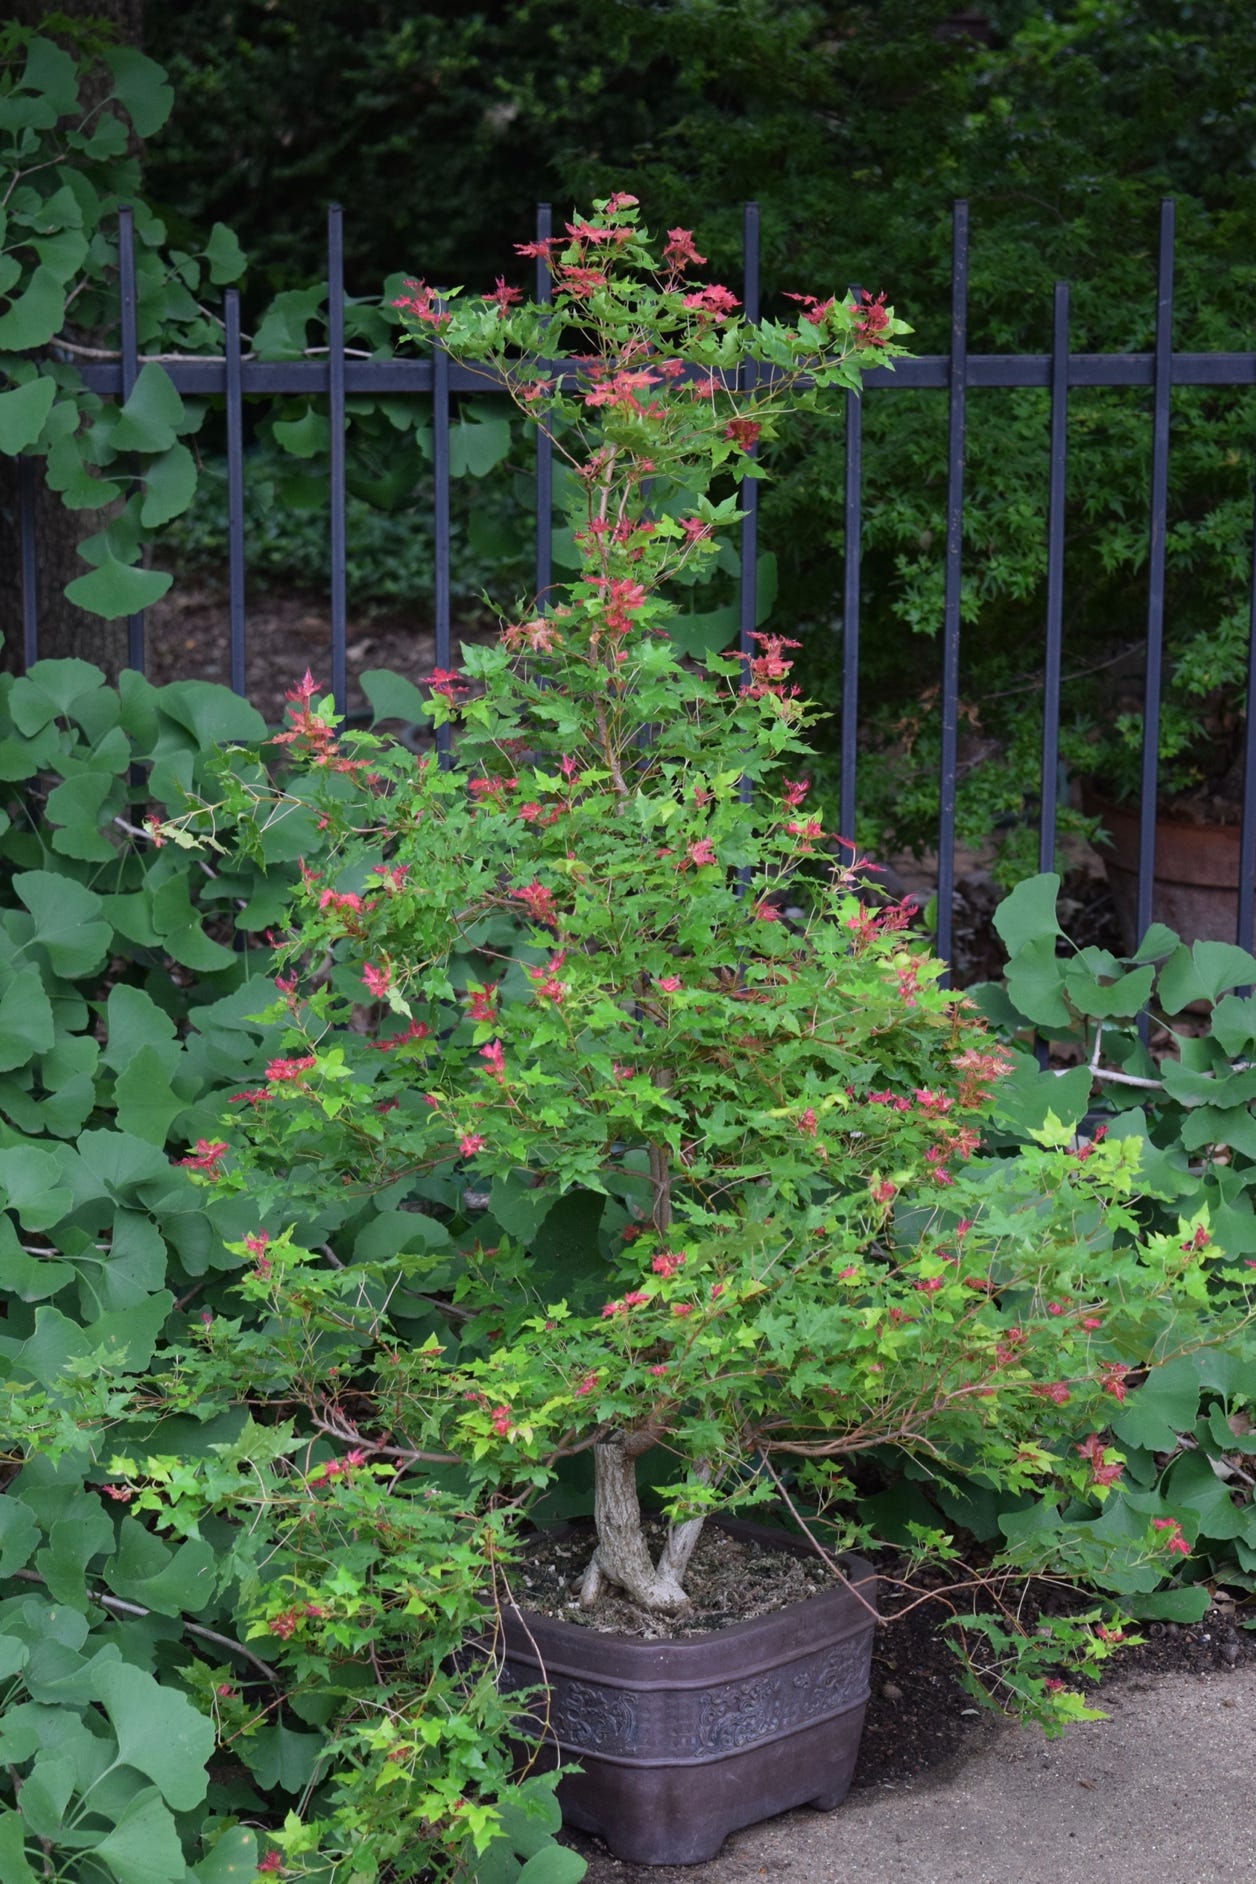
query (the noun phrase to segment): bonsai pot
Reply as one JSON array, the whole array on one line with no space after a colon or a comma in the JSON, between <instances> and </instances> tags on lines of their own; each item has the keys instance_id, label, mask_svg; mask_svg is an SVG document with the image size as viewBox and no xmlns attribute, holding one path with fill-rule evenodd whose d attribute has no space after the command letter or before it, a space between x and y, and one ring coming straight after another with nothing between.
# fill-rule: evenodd
<instances>
[{"instance_id":1,"label":"bonsai pot","mask_svg":"<svg viewBox=\"0 0 1256 1884\"><path fill-rule=\"evenodd\" d=\"M558 1785L565 1822L600 1836L618 1859L644 1865L689 1864L712 1859L730 1832L801 1804L831 1811L846 1797L855 1764L869 1689L877 1578L863 1559L847 1557L843 1566L860 1595L839 1584L784 1609L701 1636L671 1641L610 1634L510 1606L503 1613L503 1688L546 1687L548 1704L535 1700L526 1721L530 1735L542 1736L554 1763L579 1763ZM761 1525L723 1519L720 1528L737 1538L806 1556L807 1546Z\"/></svg>"},{"instance_id":2,"label":"bonsai pot","mask_svg":"<svg viewBox=\"0 0 1256 1884\"><path fill-rule=\"evenodd\" d=\"M1241 831L1239 824L1206 824L1160 815L1156 824L1155 871L1152 900L1152 920L1165 923L1188 945L1197 940L1235 942L1237 932ZM1101 850L1117 916L1128 950L1138 946L1137 915L1139 815L1088 793L1085 809L1100 819L1111 840Z\"/></svg>"}]
</instances>

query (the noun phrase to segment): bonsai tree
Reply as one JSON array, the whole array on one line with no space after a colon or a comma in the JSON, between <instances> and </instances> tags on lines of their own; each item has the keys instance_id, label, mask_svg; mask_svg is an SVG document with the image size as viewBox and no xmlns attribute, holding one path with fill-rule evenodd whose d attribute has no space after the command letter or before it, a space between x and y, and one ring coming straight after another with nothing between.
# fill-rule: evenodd
<instances>
[{"instance_id":1,"label":"bonsai tree","mask_svg":"<svg viewBox=\"0 0 1256 1884\"><path fill-rule=\"evenodd\" d=\"M243 1341L231 1326L202 1338L255 1383L277 1379L331 1448L308 1481L321 1489L364 1468L460 1473L459 1483L524 1503L576 1454L593 1454L596 1546L581 1592L589 1604L611 1583L653 1612L684 1609L686 1567L707 1514L779 1498L798 1516L845 1518L865 1459L911 1461L918 1476L1044 1500L1012 1553L1020 1562L1172 1567L1184 1530L1139 1518L1127 1538L1086 1542L1082 1527L1122 1474L1103 1427L1137 1370L1235 1327L1194 1227L1139 1243L1127 1208L1138 1154L1130 1141L1078 1144L1053 1127L1010 1159L978 1155L1005 1060L898 909L864 906L856 857L808 811L806 707L790 680L791 643L759 632L750 654L685 658L675 641L676 589L721 551L757 441L894 351L903 327L882 299L800 298L796 323L746 325L729 290L690 279L701 260L688 231L672 229L658 257L621 194L549 245L553 307L517 305L509 287L464 302L411 282L401 306L414 332L500 378L560 454L580 564L570 581L507 615L498 641L434 677L426 714L457 731L451 761L338 726L309 676L295 689L284 744L297 774L285 795L257 788L260 825L316 810L332 858L285 910L278 988L290 1044L199 1158L204 1180L238 1189L258 1224L233 1250L268 1321ZM664 1530L650 1542L636 1477L648 1459ZM192 842L213 814L200 807L163 834Z\"/></svg>"}]
</instances>

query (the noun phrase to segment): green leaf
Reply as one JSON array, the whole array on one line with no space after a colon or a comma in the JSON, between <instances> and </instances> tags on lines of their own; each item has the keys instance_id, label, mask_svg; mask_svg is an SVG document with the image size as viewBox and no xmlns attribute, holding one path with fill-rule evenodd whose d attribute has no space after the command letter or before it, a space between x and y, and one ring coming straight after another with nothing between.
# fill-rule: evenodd
<instances>
[{"instance_id":1,"label":"green leaf","mask_svg":"<svg viewBox=\"0 0 1256 1884\"><path fill-rule=\"evenodd\" d=\"M1211 1592L1205 1584L1191 1586L1139 1595L1126 1595L1121 1598L1121 1608L1138 1620L1158 1620L1185 1623L1198 1622L1207 1613L1212 1601Z\"/></svg>"},{"instance_id":2,"label":"green leaf","mask_svg":"<svg viewBox=\"0 0 1256 1884\"><path fill-rule=\"evenodd\" d=\"M19 1145L0 1150L0 1188L10 1209L16 1213L23 1228L34 1231L48 1229L67 1213L73 1201L71 1192L61 1183L62 1169L55 1155L34 1145Z\"/></svg>"},{"instance_id":3,"label":"green leaf","mask_svg":"<svg viewBox=\"0 0 1256 1884\"><path fill-rule=\"evenodd\" d=\"M122 562L108 553L99 567L67 584L64 592L68 600L88 612L110 620L139 613L159 600L170 588L174 577L167 572L146 569Z\"/></svg>"},{"instance_id":4,"label":"green leaf","mask_svg":"<svg viewBox=\"0 0 1256 1884\"><path fill-rule=\"evenodd\" d=\"M307 404L306 411L300 419L289 421L276 420L271 428L276 442L286 451L299 458L308 459L326 452L329 445L330 427L328 417Z\"/></svg>"},{"instance_id":5,"label":"green leaf","mask_svg":"<svg viewBox=\"0 0 1256 1884\"><path fill-rule=\"evenodd\" d=\"M1063 934L1055 914L1061 879L1056 873L1045 873L1020 882L997 908L993 918L994 925L1012 957L1032 943L1053 943L1055 937Z\"/></svg>"},{"instance_id":6,"label":"green leaf","mask_svg":"<svg viewBox=\"0 0 1256 1884\"><path fill-rule=\"evenodd\" d=\"M85 828L94 838L101 839L98 828L102 808L117 782L116 776L113 772L89 770L65 779L50 792L46 805L49 821L56 825ZM105 842L104 857L111 858L117 854L113 846Z\"/></svg>"},{"instance_id":7,"label":"green leaf","mask_svg":"<svg viewBox=\"0 0 1256 1884\"><path fill-rule=\"evenodd\" d=\"M307 328L309 321L319 316L326 298L325 287L281 291L274 298L254 332L254 351L259 359L288 359L300 357L307 343Z\"/></svg>"},{"instance_id":8,"label":"green leaf","mask_svg":"<svg viewBox=\"0 0 1256 1884\"><path fill-rule=\"evenodd\" d=\"M30 40L27 50L27 58L21 81L22 91L41 93L57 117L66 116L77 108L79 98L78 85L78 68L73 56L44 36L36 36Z\"/></svg>"},{"instance_id":9,"label":"green leaf","mask_svg":"<svg viewBox=\"0 0 1256 1884\"><path fill-rule=\"evenodd\" d=\"M524 1865L519 1874L518 1884L576 1884L586 1876L587 1860L568 1848L553 1844L534 1854Z\"/></svg>"},{"instance_id":10,"label":"green leaf","mask_svg":"<svg viewBox=\"0 0 1256 1884\"><path fill-rule=\"evenodd\" d=\"M159 696L161 711L190 733L201 751L232 743L250 744L264 740L267 730L265 721L256 709L221 684L199 681L181 681L162 687Z\"/></svg>"},{"instance_id":11,"label":"green leaf","mask_svg":"<svg viewBox=\"0 0 1256 1884\"><path fill-rule=\"evenodd\" d=\"M175 1023L141 987L128 987L124 981L109 989L109 998L105 1004L105 1025L108 1034L99 1057L116 1072L123 1072L143 1048L155 1048L168 1075L179 1057L179 1043L175 1038Z\"/></svg>"},{"instance_id":12,"label":"green leaf","mask_svg":"<svg viewBox=\"0 0 1256 1884\"><path fill-rule=\"evenodd\" d=\"M1022 1015L1029 1021L1044 1027L1066 1027L1072 1017L1062 992L1066 964L1056 956L1053 937L1042 935L1024 942L1010 958L1006 979L1008 996ZM994 918L997 926L999 911Z\"/></svg>"},{"instance_id":13,"label":"green leaf","mask_svg":"<svg viewBox=\"0 0 1256 1884\"><path fill-rule=\"evenodd\" d=\"M120 1526L117 1554L105 1566L103 1576L108 1588L123 1600L135 1602L169 1616L178 1616L182 1611L199 1615L216 1595L215 1552L204 1539L192 1538L173 1550L133 1519L125 1515Z\"/></svg>"},{"instance_id":14,"label":"green leaf","mask_svg":"<svg viewBox=\"0 0 1256 1884\"><path fill-rule=\"evenodd\" d=\"M112 939L112 927L101 919L101 897L65 876L39 870L20 873L13 878L13 888L34 919L32 941L46 949L53 971L69 979L87 975L100 968Z\"/></svg>"},{"instance_id":15,"label":"green leaf","mask_svg":"<svg viewBox=\"0 0 1256 1884\"><path fill-rule=\"evenodd\" d=\"M214 222L209 239L201 252L209 264L210 280L216 285L225 285L236 281L244 272L247 265L247 258L233 232L221 222Z\"/></svg>"},{"instance_id":16,"label":"green leaf","mask_svg":"<svg viewBox=\"0 0 1256 1884\"><path fill-rule=\"evenodd\" d=\"M94 1498L83 1495L75 1498L75 1511L49 1525L47 1546L36 1553L35 1565L53 1599L80 1612L87 1607L86 1574L94 1558L111 1547L113 1540L113 1524Z\"/></svg>"},{"instance_id":17,"label":"green leaf","mask_svg":"<svg viewBox=\"0 0 1256 1884\"><path fill-rule=\"evenodd\" d=\"M239 1742L239 1753L263 1789L267 1791L278 1788L292 1794L301 1793L312 1779L326 1743L322 1735L295 1732L278 1722Z\"/></svg>"},{"instance_id":18,"label":"green leaf","mask_svg":"<svg viewBox=\"0 0 1256 1884\"><path fill-rule=\"evenodd\" d=\"M185 429L186 417L182 400L165 369L153 361L141 368L130 396L123 405L110 435L110 443L117 452L135 451L150 454L166 452L174 443L178 432Z\"/></svg>"},{"instance_id":19,"label":"green leaf","mask_svg":"<svg viewBox=\"0 0 1256 1884\"><path fill-rule=\"evenodd\" d=\"M78 271L89 252L89 243L79 228L66 228L33 244L40 261L61 285L68 283Z\"/></svg>"},{"instance_id":20,"label":"green leaf","mask_svg":"<svg viewBox=\"0 0 1256 1884\"><path fill-rule=\"evenodd\" d=\"M1110 1420L1111 1428L1120 1443L1153 1451L1171 1451L1178 1445L1178 1435L1191 1429L1195 1422L1200 1390L1199 1368L1195 1357L1183 1356L1149 1370L1145 1380L1116 1411Z\"/></svg>"},{"instance_id":21,"label":"green leaf","mask_svg":"<svg viewBox=\"0 0 1256 1884\"><path fill-rule=\"evenodd\" d=\"M428 1250L444 1246L449 1240L449 1232L444 1224L421 1213L405 1211L384 1211L372 1219L357 1236L353 1252L355 1261L387 1261L404 1250L418 1248Z\"/></svg>"},{"instance_id":22,"label":"green leaf","mask_svg":"<svg viewBox=\"0 0 1256 1884\"><path fill-rule=\"evenodd\" d=\"M1150 996L1155 970L1150 964L1129 972L1123 971L1121 964L1108 951L1098 948L1085 948L1068 963L1064 972L1064 988L1068 998L1081 1013L1100 1019L1133 1017L1142 1010Z\"/></svg>"},{"instance_id":23,"label":"green leaf","mask_svg":"<svg viewBox=\"0 0 1256 1884\"><path fill-rule=\"evenodd\" d=\"M41 1533L32 1512L13 1491L9 1490L0 1502L0 1577L7 1578L28 1562L40 1540ZM8 1642L11 1638L3 1637L0 1641Z\"/></svg>"},{"instance_id":24,"label":"green leaf","mask_svg":"<svg viewBox=\"0 0 1256 1884\"><path fill-rule=\"evenodd\" d=\"M182 1189L185 1174L172 1168L157 1147L123 1131L95 1130L81 1134L77 1147L79 1158L100 1187L100 1191L127 1207L131 1207L137 1195L141 1204L165 1202L171 1188Z\"/></svg>"},{"instance_id":25,"label":"green leaf","mask_svg":"<svg viewBox=\"0 0 1256 1884\"><path fill-rule=\"evenodd\" d=\"M1159 999L1169 1013L1177 1013L1194 1001L1214 1001L1226 990L1241 985L1256 985L1256 958L1232 944L1210 941L1199 941L1191 948L1179 947L1161 969L1158 986Z\"/></svg>"},{"instance_id":26,"label":"green leaf","mask_svg":"<svg viewBox=\"0 0 1256 1884\"><path fill-rule=\"evenodd\" d=\"M1161 922L1155 922L1150 925L1133 958L1139 964L1164 960L1180 946L1180 937L1170 928Z\"/></svg>"},{"instance_id":27,"label":"green leaf","mask_svg":"<svg viewBox=\"0 0 1256 1884\"><path fill-rule=\"evenodd\" d=\"M190 1810L204 1799L208 1784L204 1767L214 1751L215 1735L212 1723L198 1712L181 1692L160 1686L150 1675L134 1665L112 1664L95 1671L94 1689L114 1728L119 1747L119 1759L153 1781L174 1811Z\"/></svg>"},{"instance_id":28,"label":"green leaf","mask_svg":"<svg viewBox=\"0 0 1256 1884\"><path fill-rule=\"evenodd\" d=\"M125 109L139 138L149 138L165 124L174 101L174 93L161 66L132 46L108 48L102 56L114 77L113 96Z\"/></svg>"},{"instance_id":29,"label":"green leaf","mask_svg":"<svg viewBox=\"0 0 1256 1884\"><path fill-rule=\"evenodd\" d=\"M186 1106L186 1101L176 1096L167 1078L165 1057L155 1047L143 1047L134 1057L114 1087L118 1122L122 1129L157 1146L164 1145L173 1121Z\"/></svg>"},{"instance_id":30,"label":"green leaf","mask_svg":"<svg viewBox=\"0 0 1256 1884\"><path fill-rule=\"evenodd\" d=\"M37 1876L28 1863L25 1852L25 1824L16 1811L6 1810L0 1813L0 1877L4 1884L39 1884ZM44 1855L41 1851L38 1855L42 1867Z\"/></svg>"},{"instance_id":31,"label":"green leaf","mask_svg":"<svg viewBox=\"0 0 1256 1884\"><path fill-rule=\"evenodd\" d=\"M494 1179L491 1186L489 1207L493 1217L508 1234L525 1244L530 1241L557 1199L555 1191L533 1188L514 1175Z\"/></svg>"},{"instance_id":32,"label":"green leaf","mask_svg":"<svg viewBox=\"0 0 1256 1884\"><path fill-rule=\"evenodd\" d=\"M139 1310L166 1281L167 1257L165 1242L156 1226L145 1212L122 1210L116 1211L109 1249L100 1251L94 1245L72 1256L81 1278L79 1293L86 1321L99 1319L118 1311Z\"/></svg>"},{"instance_id":33,"label":"green leaf","mask_svg":"<svg viewBox=\"0 0 1256 1884\"><path fill-rule=\"evenodd\" d=\"M0 454L14 456L26 450L39 436L55 398L56 384L52 378L42 376L30 380L12 391L0 394Z\"/></svg>"},{"instance_id":34,"label":"green leaf","mask_svg":"<svg viewBox=\"0 0 1256 1884\"><path fill-rule=\"evenodd\" d=\"M105 676L100 668L84 660L67 658L37 661L13 686L9 702L14 724L21 733L31 737L57 718L77 718L76 709L85 696L98 692L104 686Z\"/></svg>"},{"instance_id":35,"label":"green leaf","mask_svg":"<svg viewBox=\"0 0 1256 1884\"><path fill-rule=\"evenodd\" d=\"M513 1850L526 1860L543 1850L561 1828L562 1813L554 1792L557 1775L536 1776L521 1788L517 1799L506 1792L499 1801L498 1810L503 1834Z\"/></svg>"},{"instance_id":36,"label":"green leaf","mask_svg":"<svg viewBox=\"0 0 1256 1884\"><path fill-rule=\"evenodd\" d=\"M461 418L449 428L450 473L453 477L472 476L482 479L508 455L511 442L511 426L505 418L476 421Z\"/></svg>"},{"instance_id":37,"label":"green leaf","mask_svg":"<svg viewBox=\"0 0 1256 1884\"><path fill-rule=\"evenodd\" d=\"M141 521L145 528L156 528L185 511L195 495L197 480L197 468L191 452L182 442L176 441L147 467L145 474L145 493L140 512Z\"/></svg>"},{"instance_id":38,"label":"green leaf","mask_svg":"<svg viewBox=\"0 0 1256 1884\"><path fill-rule=\"evenodd\" d=\"M108 1865L119 1884L181 1884L187 1872L182 1848L173 1817L157 1792L149 1788L136 1794L129 1802L114 1827L92 1851L92 1859Z\"/></svg>"},{"instance_id":39,"label":"green leaf","mask_svg":"<svg viewBox=\"0 0 1256 1884\"><path fill-rule=\"evenodd\" d=\"M425 696L410 679L387 670L365 670L360 677L361 687L372 708L374 726L385 720L398 720L408 724L425 722L429 717L429 710Z\"/></svg>"},{"instance_id":40,"label":"green leaf","mask_svg":"<svg viewBox=\"0 0 1256 1884\"><path fill-rule=\"evenodd\" d=\"M199 1884L253 1884L257 1872L258 1846L256 1833L246 1825L235 1825L223 1833L203 1860L192 1868L192 1875Z\"/></svg>"},{"instance_id":41,"label":"green leaf","mask_svg":"<svg viewBox=\"0 0 1256 1884\"><path fill-rule=\"evenodd\" d=\"M65 1756L52 1756L40 1754L21 1786L21 1809L32 1831L41 1839L54 1840L62 1827L65 1810L75 1786L75 1761Z\"/></svg>"},{"instance_id":42,"label":"green leaf","mask_svg":"<svg viewBox=\"0 0 1256 1884\"><path fill-rule=\"evenodd\" d=\"M1217 1478L1206 1455L1199 1451L1190 1451L1175 1459L1164 1484L1165 1509L1179 1516L1189 1513L1196 1520L1198 1531L1209 1539L1228 1540L1244 1534L1248 1514L1238 1506L1225 1484Z\"/></svg>"},{"instance_id":43,"label":"green leaf","mask_svg":"<svg viewBox=\"0 0 1256 1884\"><path fill-rule=\"evenodd\" d=\"M1232 1059L1250 1057L1251 1051L1256 1045L1256 996L1241 998L1228 993L1218 1003L1211 1016L1211 1031L1213 1037L1226 1055Z\"/></svg>"},{"instance_id":44,"label":"green leaf","mask_svg":"<svg viewBox=\"0 0 1256 1884\"><path fill-rule=\"evenodd\" d=\"M23 352L46 345L58 333L64 317L65 303L64 292L53 271L41 264L34 272L26 289L0 316L0 352Z\"/></svg>"},{"instance_id":45,"label":"green leaf","mask_svg":"<svg viewBox=\"0 0 1256 1884\"><path fill-rule=\"evenodd\" d=\"M23 968L10 983L0 998L0 1071L8 1071L27 1064L32 1057L51 1050L55 1036L52 1009L37 968Z\"/></svg>"}]
</instances>

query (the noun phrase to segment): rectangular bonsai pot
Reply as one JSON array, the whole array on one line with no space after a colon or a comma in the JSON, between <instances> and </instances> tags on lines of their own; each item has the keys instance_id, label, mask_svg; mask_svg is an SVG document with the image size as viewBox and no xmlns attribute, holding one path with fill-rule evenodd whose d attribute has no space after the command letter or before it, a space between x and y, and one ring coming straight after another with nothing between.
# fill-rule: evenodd
<instances>
[{"instance_id":1,"label":"rectangular bonsai pot","mask_svg":"<svg viewBox=\"0 0 1256 1884\"><path fill-rule=\"evenodd\" d=\"M860 1595L838 1583L784 1609L701 1636L672 1641L608 1634L510 1606L503 1611L503 1689L546 1687L549 1701L534 1698L523 1721L530 1737L543 1737L553 1763L578 1762L580 1770L561 1779L557 1792L566 1822L601 1836L617 1858L636 1864L690 1864L714 1858L728 1833L801 1804L831 1810L845 1798L854 1768L868 1695L877 1579L864 1560L847 1556L842 1566ZM766 1526L727 1520L720 1527L736 1538L805 1556L808 1546Z\"/></svg>"}]
</instances>

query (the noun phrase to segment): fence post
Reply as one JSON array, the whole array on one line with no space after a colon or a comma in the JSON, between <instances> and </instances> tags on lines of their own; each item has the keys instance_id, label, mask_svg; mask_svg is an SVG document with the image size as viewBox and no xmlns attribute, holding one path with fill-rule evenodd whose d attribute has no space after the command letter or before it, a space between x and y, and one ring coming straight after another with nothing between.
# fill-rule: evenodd
<instances>
[{"instance_id":1,"label":"fence post","mask_svg":"<svg viewBox=\"0 0 1256 1884\"><path fill-rule=\"evenodd\" d=\"M330 605L332 688L336 712L343 715L346 704L346 589L345 390L343 252L343 221L341 205L329 205L327 227L328 277L328 354L330 518Z\"/></svg>"},{"instance_id":2,"label":"fence post","mask_svg":"<svg viewBox=\"0 0 1256 1884\"><path fill-rule=\"evenodd\" d=\"M1038 869L1046 873L1054 869L1058 780L1066 484L1069 327L1069 284L1057 281L1054 292L1051 374L1046 620Z\"/></svg>"},{"instance_id":3,"label":"fence post","mask_svg":"<svg viewBox=\"0 0 1256 1884\"><path fill-rule=\"evenodd\" d=\"M245 568L241 344L239 291L233 288L225 292L225 407L227 442L228 564L228 605L230 656L230 684L238 695L246 694L245 649Z\"/></svg>"},{"instance_id":4,"label":"fence post","mask_svg":"<svg viewBox=\"0 0 1256 1884\"><path fill-rule=\"evenodd\" d=\"M958 729L958 705L967 363L968 204L961 200L953 205L953 272L949 370L948 483L947 492L941 717L941 744L937 908L937 952L947 964L952 953ZM950 985L949 967L942 984Z\"/></svg>"},{"instance_id":5,"label":"fence post","mask_svg":"<svg viewBox=\"0 0 1256 1884\"><path fill-rule=\"evenodd\" d=\"M1151 922L1153 893L1158 785L1158 748L1162 678L1172 358L1172 310L1174 250L1174 203L1165 199L1160 209L1158 276L1153 381L1153 419L1148 560L1149 578L1140 792L1140 822L1136 928L1140 941Z\"/></svg>"},{"instance_id":6,"label":"fence post","mask_svg":"<svg viewBox=\"0 0 1256 1884\"><path fill-rule=\"evenodd\" d=\"M845 396L842 659L839 796L839 831L852 845L849 862L855 859L856 777L858 723L862 443L862 405L860 393L848 389ZM850 297L857 298L861 290L852 287Z\"/></svg>"}]
</instances>

